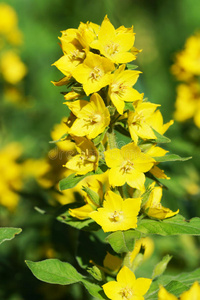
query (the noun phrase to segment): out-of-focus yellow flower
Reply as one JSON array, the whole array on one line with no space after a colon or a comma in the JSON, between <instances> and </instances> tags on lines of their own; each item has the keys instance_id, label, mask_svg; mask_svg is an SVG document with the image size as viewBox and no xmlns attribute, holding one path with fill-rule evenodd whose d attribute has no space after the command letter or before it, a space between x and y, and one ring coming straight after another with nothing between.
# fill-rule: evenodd
<instances>
[{"instance_id":1,"label":"out-of-focus yellow flower","mask_svg":"<svg viewBox=\"0 0 200 300\"><path fill-rule=\"evenodd\" d=\"M132 53L130 51L133 46L135 39L135 33L133 33L133 27L128 29L124 29L126 28L121 26L119 30L115 30L114 26L111 23L107 16L105 16L98 33L98 39L97 39L92 42L90 46L95 49L99 50L101 54L113 61L115 63L127 63L136 59L136 56Z\"/></svg>"},{"instance_id":2,"label":"out-of-focus yellow flower","mask_svg":"<svg viewBox=\"0 0 200 300\"><path fill-rule=\"evenodd\" d=\"M134 143L130 143L119 149L112 149L105 151L105 157L106 163L110 169L109 174L109 181L112 186L122 186L127 182L131 187L136 188L143 191L144 189L145 176L144 173L150 170L154 164L155 160L148 155L142 153L139 147Z\"/></svg>"},{"instance_id":3,"label":"out-of-focus yellow flower","mask_svg":"<svg viewBox=\"0 0 200 300\"><path fill-rule=\"evenodd\" d=\"M96 148L92 142L86 138L84 137L75 137L74 135L73 139L75 140L78 154L72 157L64 166L65 167L70 170L75 172L77 174L82 175L86 174L91 171L96 170L96 169L98 165L98 152Z\"/></svg>"},{"instance_id":4,"label":"out-of-focus yellow flower","mask_svg":"<svg viewBox=\"0 0 200 300\"><path fill-rule=\"evenodd\" d=\"M105 196L105 200L103 203L103 207L98 208L97 211L90 213L90 217L96 221L102 228L104 232L123 230L127 230L131 228L137 228L137 216L140 210L141 198L128 198L124 200L118 195L111 191L108 191Z\"/></svg>"},{"instance_id":5,"label":"out-of-focus yellow flower","mask_svg":"<svg viewBox=\"0 0 200 300\"><path fill-rule=\"evenodd\" d=\"M160 288L158 294L158 300L178 300L178 298L172 294L167 291L163 286L160 286ZM191 298L190 300L192 300Z\"/></svg>"},{"instance_id":6,"label":"out-of-focus yellow flower","mask_svg":"<svg viewBox=\"0 0 200 300\"><path fill-rule=\"evenodd\" d=\"M193 117L195 125L199 128L200 128L200 87L199 83L195 82L191 83L193 84L180 84L177 88L177 96L175 105L176 111L175 109L174 117L177 121L182 122L183 122Z\"/></svg>"},{"instance_id":7,"label":"out-of-focus yellow flower","mask_svg":"<svg viewBox=\"0 0 200 300\"><path fill-rule=\"evenodd\" d=\"M156 139L156 137L151 126L150 121L154 116L152 116L152 115L158 106L158 105L152 103L146 102L141 102L143 103L138 103L138 105L136 105L135 110L134 112L130 111L128 117L128 125L132 140L136 143L138 142L138 137L142 138L143 139Z\"/></svg>"},{"instance_id":8,"label":"out-of-focus yellow flower","mask_svg":"<svg viewBox=\"0 0 200 300\"><path fill-rule=\"evenodd\" d=\"M200 299L200 286L197 280L196 282L194 282L190 289L187 291L182 293L180 297L180 300L196 300Z\"/></svg>"},{"instance_id":9,"label":"out-of-focus yellow flower","mask_svg":"<svg viewBox=\"0 0 200 300\"><path fill-rule=\"evenodd\" d=\"M128 267L124 266L119 272L117 275L116 281L112 281L108 282L102 286L105 293L108 298L112 300L123 300L127 299L132 300L144 300L144 296L147 292L151 284L152 280L151 279L143 278L138 278L137 280L134 274Z\"/></svg>"},{"instance_id":10,"label":"out-of-focus yellow flower","mask_svg":"<svg viewBox=\"0 0 200 300\"><path fill-rule=\"evenodd\" d=\"M200 298L200 286L198 282L199 281L195 281L189 290L184 292L180 295L180 300L199 300ZM160 288L158 294L158 300L178 300L178 298L172 294L167 291L163 286L160 286Z\"/></svg>"},{"instance_id":11,"label":"out-of-focus yellow flower","mask_svg":"<svg viewBox=\"0 0 200 300\"><path fill-rule=\"evenodd\" d=\"M22 164L21 164L23 180L24 179L32 177L36 179L36 180L39 184L40 185L45 188L49 188L51 185L51 181L47 178L45 178L45 176L50 170L50 166L47 160L45 159L28 159Z\"/></svg>"},{"instance_id":12,"label":"out-of-focus yellow flower","mask_svg":"<svg viewBox=\"0 0 200 300\"><path fill-rule=\"evenodd\" d=\"M171 217L179 213L179 209L175 212L172 211L168 208L163 207L160 202L161 202L162 194L162 188L160 187L155 187L155 181L151 186L152 190L150 194L148 199L143 208L146 214L151 217L158 219L163 219Z\"/></svg>"},{"instance_id":13,"label":"out-of-focus yellow flower","mask_svg":"<svg viewBox=\"0 0 200 300\"><path fill-rule=\"evenodd\" d=\"M14 28L16 28L18 21L16 13L13 8L5 3L0 3L0 33L5 34L7 34L11 32Z\"/></svg>"},{"instance_id":14,"label":"out-of-focus yellow flower","mask_svg":"<svg viewBox=\"0 0 200 300\"><path fill-rule=\"evenodd\" d=\"M181 72L176 72L175 66L178 66L179 70L183 68L184 72L189 74L188 77L191 75L196 76L194 75L199 76L200 74L200 59L199 61L200 53L200 33L198 33L194 35L189 37L186 41L184 49L176 55L176 60L174 65L172 69L172 72L179 76L177 76L180 81L184 78L180 78L180 73L182 76Z\"/></svg>"},{"instance_id":15,"label":"out-of-focus yellow flower","mask_svg":"<svg viewBox=\"0 0 200 300\"><path fill-rule=\"evenodd\" d=\"M145 260L149 258L152 254L154 250L154 243L152 239L148 237L146 237L138 240L136 240L135 244L134 249L131 253L130 259L132 263L136 257L140 252L142 249L143 251L143 260Z\"/></svg>"},{"instance_id":16,"label":"out-of-focus yellow flower","mask_svg":"<svg viewBox=\"0 0 200 300\"><path fill-rule=\"evenodd\" d=\"M6 207L11 210L14 210L19 200L19 196L17 192L21 189L22 185L22 171L21 166L17 163L17 159L21 156L22 152L22 148L20 144L16 143L10 143L2 149L0 151L0 172L1 176L0 185L0 204Z\"/></svg>"},{"instance_id":17,"label":"out-of-focus yellow flower","mask_svg":"<svg viewBox=\"0 0 200 300\"><path fill-rule=\"evenodd\" d=\"M92 139L94 138L104 131L105 128L109 125L110 121L110 115L108 109L105 105L103 100L99 94L98 93L94 93L90 98L90 102L89 102L82 100L78 100L80 104L79 103L80 110L78 111L77 109L73 110L74 104L74 102L70 103L66 103L71 110L76 116L77 118L70 129L69 130L69 134L79 136L87 136L88 139Z\"/></svg>"},{"instance_id":18,"label":"out-of-focus yellow flower","mask_svg":"<svg viewBox=\"0 0 200 300\"><path fill-rule=\"evenodd\" d=\"M21 60L19 56L14 52L10 50L3 53L0 58L0 71L2 74L4 79L8 82L12 84L16 84L23 79L27 72L27 69L25 65Z\"/></svg>"},{"instance_id":19,"label":"out-of-focus yellow flower","mask_svg":"<svg viewBox=\"0 0 200 300\"><path fill-rule=\"evenodd\" d=\"M125 101L129 102L133 102L137 100L141 100L143 96L143 94L141 94L136 90L131 87L136 83L140 73L142 72L138 71L130 70L125 70L125 65L121 65L115 72L112 76L112 78L111 82L109 86L108 95L114 105L119 113L123 114L124 107L125 105Z\"/></svg>"},{"instance_id":20,"label":"out-of-focus yellow flower","mask_svg":"<svg viewBox=\"0 0 200 300\"><path fill-rule=\"evenodd\" d=\"M115 68L113 62L106 58L90 52L88 52L86 58L83 63L79 65L73 70L72 75L77 81L83 85L83 88L87 96L90 94L98 91L105 86L110 84L111 77L111 73Z\"/></svg>"}]
</instances>

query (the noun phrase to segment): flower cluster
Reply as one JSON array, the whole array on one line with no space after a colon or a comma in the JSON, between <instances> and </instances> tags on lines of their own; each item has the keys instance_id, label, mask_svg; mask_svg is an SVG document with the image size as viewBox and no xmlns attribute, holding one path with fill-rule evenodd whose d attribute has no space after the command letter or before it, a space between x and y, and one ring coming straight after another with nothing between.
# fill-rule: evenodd
<instances>
[{"instance_id":1,"label":"flower cluster","mask_svg":"<svg viewBox=\"0 0 200 300\"><path fill-rule=\"evenodd\" d=\"M159 180L170 179L158 165L162 161L167 161L166 151L157 144L169 141L164 135L173 121L163 124L163 118L158 105L150 102L134 87L141 73L132 62L140 51L134 47L135 35L132 28L126 28L122 26L115 29L106 15L101 26L90 22L80 24L78 29L68 29L61 32L60 43L63 54L54 64L65 76L61 79L52 83L56 86L65 86L66 90L63 92L66 105L70 111L69 117L62 120L62 124L56 126L52 134L53 139L59 148L65 158L63 165L67 177L62 179L60 183L60 190L69 190L80 193L82 200L68 205L67 217L70 222L77 221L80 227L88 220L106 232L126 231L137 228L139 218L165 219L176 215L179 210L175 212L161 205L162 190L163 186ZM104 293L111 299L143 299L151 283L150 279L140 278L136 279L133 272L143 258L147 257L153 248L151 240L141 239L136 241L135 247L127 259L130 269L123 265L119 257L108 254L109 259L105 258L104 266L99 268L110 274L117 273L117 281L111 281L103 285ZM144 255L140 254L141 248L145 249ZM67 199L62 204L73 202Z\"/></svg>"},{"instance_id":2,"label":"flower cluster","mask_svg":"<svg viewBox=\"0 0 200 300\"><path fill-rule=\"evenodd\" d=\"M157 105L149 102L133 87L141 72L134 69L132 62L140 51L134 47L135 35L132 28L126 28L122 26L115 29L106 15L101 26L89 22L85 24L81 23L77 29L70 29L63 31L60 38L63 55L53 64L66 76L57 82L52 82L56 85L66 85L67 89L64 93L65 103L71 112L70 116L63 121L66 127L59 139L56 134L56 140L66 153L71 153L66 158L64 166L70 174L77 176L87 176L84 180L87 187L98 195L101 188L104 194L95 201L91 195L84 197L85 205L68 211L71 215L79 219L91 218L101 226L104 231L111 231L124 230L137 227L137 216L142 212L154 218L162 219L172 216L178 212L173 212L161 206L160 202L162 193L162 187L155 187L156 178L169 179L158 166L159 158L164 156L168 152L157 146L158 138L164 134L173 121L163 124L163 118ZM147 188L145 185L147 176L155 178L154 184L147 187L151 189L148 201L142 201L144 195ZM128 144L118 148L116 138L118 133L126 136L129 140ZM91 176L96 183L90 186ZM154 200L158 192L160 197Z\"/></svg>"},{"instance_id":3,"label":"flower cluster","mask_svg":"<svg viewBox=\"0 0 200 300\"><path fill-rule=\"evenodd\" d=\"M183 122L192 118L196 126L200 129L200 86L199 82L200 70L200 64L199 60L200 54L200 34L198 33L187 39L183 50L177 53L175 57L175 61L171 69L172 72L179 81L181 81L177 88L177 97L175 105L175 111L174 118L178 121Z\"/></svg>"}]
</instances>

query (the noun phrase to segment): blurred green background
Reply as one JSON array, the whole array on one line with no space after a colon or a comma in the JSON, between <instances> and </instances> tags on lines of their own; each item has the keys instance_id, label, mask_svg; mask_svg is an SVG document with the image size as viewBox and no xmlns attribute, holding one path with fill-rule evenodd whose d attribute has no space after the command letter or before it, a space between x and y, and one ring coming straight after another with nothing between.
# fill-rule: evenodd
<instances>
[{"instance_id":1,"label":"blurred green background","mask_svg":"<svg viewBox=\"0 0 200 300\"><path fill-rule=\"evenodd\" d=\"M61 30L78 27L79 23L90 21L100 25L106 13L115 27L124 26L130 28L133 24L136 35L135 47L143 50L138 56L136 63L142 74L137 84L137 89L145 95L150 101L161 105L160 109L166 122L173 118L177 82L170 72L175 53L183 48L186 39L200 29L200 21L199 17L200 5L199 0L170 0L166 1L154 0L53 0L12 0L0 2L11 5L16 11L18 18L18 26L23 35L23 43L19 48L20 57L27 67L28 73L18 86L23 94L23 101L15 103L6 100L3 94L3 90L6 83L0 78L1 95L0 104L0 149L10 142L17 141L23 145L23 159L30 158L38 159L47 156L48 152L53 146L48 143L51 139L50 133L54 125L60 122L62 117L68 114L67 107L63 106L62 87L55 87L50 81L60 79L63 75L52 65L62 54L58 43ZM13 240L0 246L0 300L36 300L90 299L86 291L78 285L67 287L52 286L38 281L25 266L24 259L39 260L51 257L55 257L72 263L77 266L74 256L76 241L77 231L57 222L52 215L43 215L34 210L35 206L45 209L48 205L48 195L36 184L32 182L20 196L20 203L14 212L10 212L4 207L0 207L0 226L13 226L23 228L23 233ZM199 187L200 154L199 150L200 134L199 130L191 121L183 124L175 123L168 131L166 135L173 141L163 147L181 156L193 156L192 160L185 162L166 163L163 167L172 180L164 182L169 189L164 193L163 205L169 207L173 210L180 208L180 213L188 219L195 216L200 216L200 193L198 187L196 193L188 192L188 185ZM199 265L199 240L191 238L187 240L180 238L159 238L155 240L156 249L153 258L140 272L144 275L144 271L151 272L153 265L167 253L172 254L173 258L169 265L169 273L175 273L192 270Z\"/></svg>"}]
</instances>

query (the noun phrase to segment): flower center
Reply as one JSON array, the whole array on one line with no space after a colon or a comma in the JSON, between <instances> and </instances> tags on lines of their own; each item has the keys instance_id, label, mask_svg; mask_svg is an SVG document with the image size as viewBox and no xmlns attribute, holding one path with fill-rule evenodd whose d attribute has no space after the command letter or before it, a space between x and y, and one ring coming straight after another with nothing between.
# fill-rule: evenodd
<instances>
[{"instance_id":1,"label":"flower center","mask_svg":"<svg viewBox=\"0 0 200 300\"><path fill-rule=\"evenodd\" d=\"M90 74L90 76L89 77L92 82L95 81L97 81L103 76L102 71L100 68L96 67L94 67L94 68Z\"/></svg>"},{"instance_id":2,"label":"flower center","mask_svg":"<svg viewBox=\"0 0 200 300\"><path fill-rule=\"evenodd\" d=\"M113 211L115 212L111 213L109 218L111 221L112 222L119 222L122 218L123 212L121 211Z\"/></svg>"},{"instance_id":3,"label":"flower center","mask_svg":"<svg viewBox=\"0 0 200 300\"><path fill-rule=\"evenodd\" d=\"M116 94L120 97L123 97L126 89L126 86L124 84L120 83L121 84L112 84L111 87L111 92Z\"/></svg>"},{"instance_id":4,"label":"flower center","mask_svg":"<svg viewBox=\"0 0 200 300\"><path fill-rule=\"evenodd\" d=\"M117 44L111 41L110 44L107 44L104 49L105 49L105 52L110 56L112 56L119 52L119 44Z\"/></svg>"},{"instance_id":5,"label":"flower center","mask_svg":"<svg viewBox=\"0 0 200 300\"><path fill-rule=\"evenodd\" d=\"M131 289L127 287L126 287L122 289L121 289L119 293L121 295L122 299L128 299L132 297L133 293L132 294L132 289Z\"/></svg>"},{"instance_id":6,"label":"flower center","mask_svg":"<svg viewBox=\"0 0 200 300\"><path fill-rule=\"evenodd\" d=\"M130 173L133 168L134 165L133 162L132 162L129 160L127 160L121 168L120 171L122 171L123 175L125 173Z\"/></svg>"},{"instance_id":7,"label":"flower center","mask_svg":"<svg viewBox=\"0 0 200 300\"><path fill-rule=\"evenodd\" d=\"M100 114L94 114L91 119L91 123L94 123L92 124L96 123L100 123L102 118Z\"/></svg>"}]
</instances>

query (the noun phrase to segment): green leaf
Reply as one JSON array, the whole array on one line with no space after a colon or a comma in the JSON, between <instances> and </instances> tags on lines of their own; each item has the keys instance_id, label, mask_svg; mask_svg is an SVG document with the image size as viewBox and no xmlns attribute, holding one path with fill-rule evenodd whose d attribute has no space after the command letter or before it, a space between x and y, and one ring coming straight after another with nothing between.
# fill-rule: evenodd
<instances>
[{"instance_id":1,"label":"green leaf","mask_svg":"<svg viewBox=\"0 0 200 300\"><path fill-rule=\"evenodd\" d=\"M79 273L77 271L72 265L66 262L61 262L60 260L56 259L49 259L38 262L26 261L26 263L29 268L35 277L40 280L48 283L55 284L66 285L75 283L80 282L83 278L83 276Z\"/></svg>"},{"instance_id":2,"label":"green leaf","mask_svg":"<svg viewBox=\"0 0 200 300\"><path fill-rule=\"evenodd\" d=\"M157 220L149 219L145 218L138 222L138 227L136 228L136 232L138 232L142 233L146 235L153 234L158 234L163 236L172 235L179 235L183 234L194 235L200 236L200 218L195 217L188 221L182 216L178 214L178 215L175 216L164 220Z\"/></svg>"},{"instance_id":3,"label":"green leaf","mask_svg":"<svg viewBox=\"0 0 200 300\"><path fill-rule=\"evenodd\" d=\"M67 177L63 179L59 182L59 187L60 191L73 188L74 187L82 180L86 177L94 174L94 172L90 172L86 174L81 176L76 176L75 173L71 174Z\"/></svg>"},{"instance_id":4,"label":"green leaf","mask_svg":"<svg viewBox=\"0 0 200 300\"><path fill-rule=\"evenodd\" d=\"M127 111L125 110L133 111L134 113L135 109L132 103L130 102L125 102L125 105L124 110Z\"/></svg>"},{"instance_id":5,"label":"green leaf","mask_svg":"<svg viewBox=\"0 0 200 300\"><path fill-rule=\"evenodd\" d=\"M108 299L105 295L101 286L96 284L92 283L89 281L85 279L82 279L82 282L85 287L92 296L96 298L94 299L106 299L106 300Z\"/></svg>"},{"instance_id":6,"label":"green leaf","mask_svg":"<svg viewBox=\"0 0 200 300\"><path fill-rule=\"evenodd\" d=\"M0 230L0 244L7 240L10 240L14 238L15 236L16 235L20 233L21 233L22 229L20 228L5 227L1 227Z\"/></svg>"},{"instance_id":7,"label":"green leaf","mask_svg":"<svg viewBox=\"0 0 200 300\"><path fill-rule=\"evenodd\" d=\"M115 252L120 253L132 251L134 247L135 242L135 238L139 238L141 237L141 234L136 232L135 230L129 230L127 231L117 231L113 233L110 234L106 239L111 246ZM138 237L137 236L138 234Z\"/></svg>"},{"instance_id":8,"label":"green leaf","mask_svg":"<svg viewBox=\"0 0 200 300\"><path fill-rule=\"evenodd\" d=\"M168 275L164 275L160 276L157 280L153 281L150 288L145 297L146 300L157 300L158 298L157 293L158 295L159 287L160 285L164 286L167 290L168 292L173 294L178 297L181 293L189 289L194 282L197 281L200 283L200 268L199 268L195 270L195 271L187 273L182 273L175 276Z\"/></svg>"},{"instance_id":9,"label":"green leaf","mask_svg":"<svg viewBox=\"0 0 200 300\"><path fill-rule=\"evenodd\" d=\"M172 141L168 138L164 136L159 133L154 129L152 128L156 137L156 143L168 143Z\"/></svg>"},{"instance_id":10,"label":"green leaf","mask_svg":"<svg viewBox=\"0 0 200 300\"><path fill-rule=\"evenodd\" d=\"M130 63L127 63L126 66L129 70L133 70L137 68L138 68L138 66Z\"/></svg>"},{"instance_id":11,"label":"green leaf","mask_svg":"<svg viewBox=\"0 0 200 300\"><path fill-rule=\"evenodd\" d=\"M179 155L173 154L169 154L167 155L158 157L154 157L154 158L157 162L161 162L176 161L186 161L192 158L193 157L180 157Z\"/></svg>"},{"instance_id":12,"label":"green leaf","mask_svg":"<svg viewBox=\"0 0 200 300\"><path fill-rule=\"evenodd\" d=\"M94 145L97 146L103 139L109 127L108 127L106 128L105 129L105 130L95 138L93 140Z\"/></svg>"},{"instance_id":13,"label":"green leaf","mask_svg":"<svg viewBox=\"0 0 200 300\"><path fill-rule=\"evenodd\" d=\"M108 299L105 295L101 286L93 283L89 281L89 280L79 273L77 271L72 265L66 262L61 262L60 260L56 259L48 259L43 261L39 262L26 261L26 263L29 268L35 277L40 280L51 284L67 285L75 283L82 283L88 291L90 294L98 299Z\"/></svg>"},{"instance_id":14,"label":"green leaf","mask_svg":"<svg viewBox=\"0 0 200 300\"><path fill-rule=\"evenodd\" d=\"M71 216L69 213L69 208L75 208L80 207L80 204L79 206L75 203L71 203L71 204L66 205L63 207L67 210L61 214L57 217L57 220L61 222L71 226L80 230L91 231L95 231L99 229L100 229L100 227L94 220L90 218L83 220L81 220Z\"/></svg>"}]
</instances>

